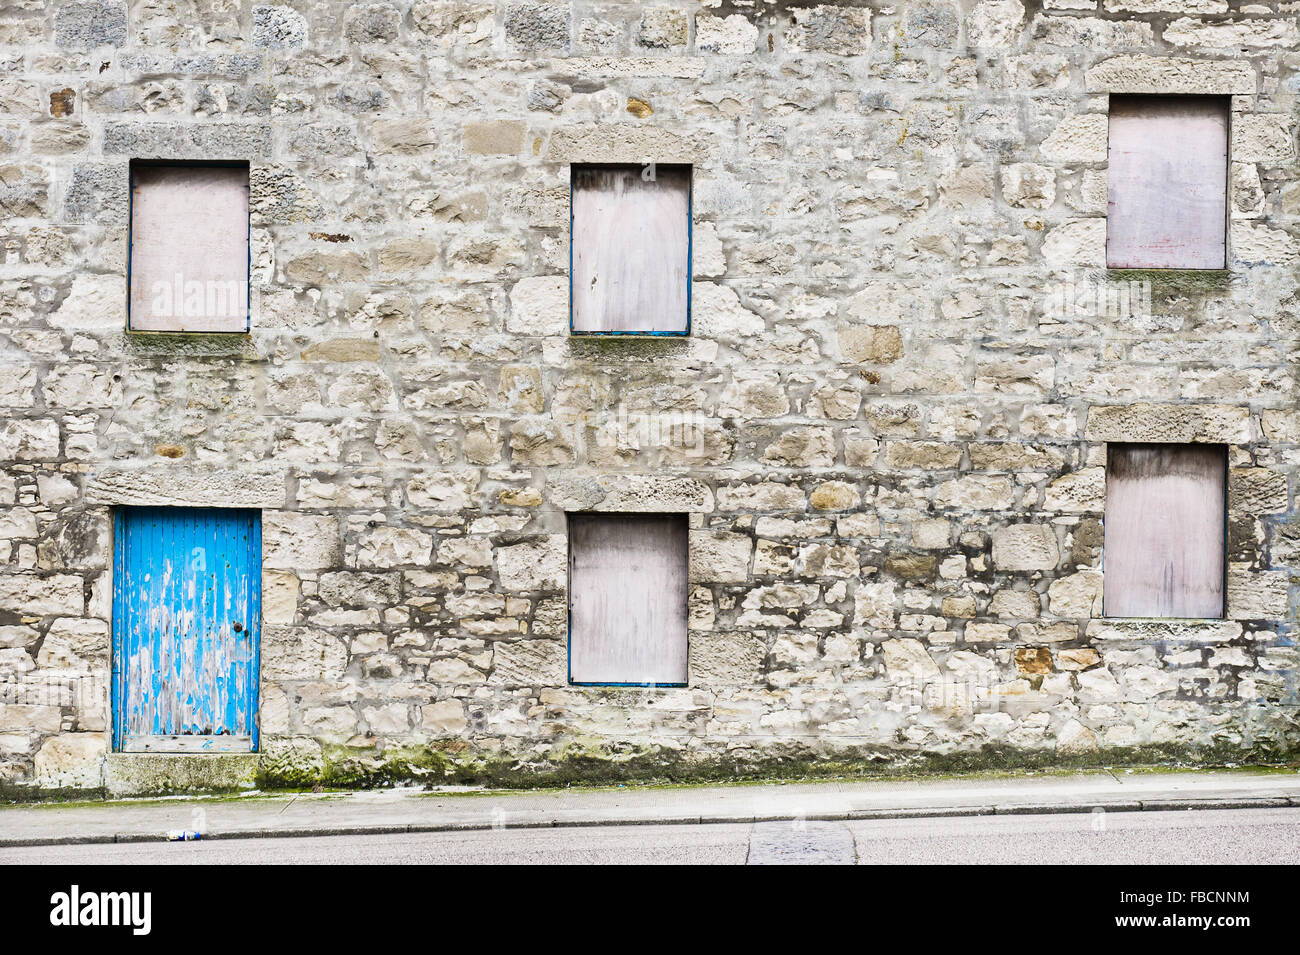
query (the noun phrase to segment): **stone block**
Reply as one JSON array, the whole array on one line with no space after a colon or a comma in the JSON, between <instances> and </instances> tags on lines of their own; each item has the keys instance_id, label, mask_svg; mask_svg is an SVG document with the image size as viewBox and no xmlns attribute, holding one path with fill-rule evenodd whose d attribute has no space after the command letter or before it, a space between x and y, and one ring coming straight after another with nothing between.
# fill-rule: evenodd
<instances>
[{"instance_id":1,"label":"stone block","mask_svg":"<svg viewBox=\"0 0 1300 955\"><path fill-rule=\"evenodd\" d=\"M1055 569L1060 561L1060 553L1056 534L1052 526L1041 524L1012 524L993 532L992 558L995 569L1005 572L1048 570Z\"/></svg>"}]
</instances>

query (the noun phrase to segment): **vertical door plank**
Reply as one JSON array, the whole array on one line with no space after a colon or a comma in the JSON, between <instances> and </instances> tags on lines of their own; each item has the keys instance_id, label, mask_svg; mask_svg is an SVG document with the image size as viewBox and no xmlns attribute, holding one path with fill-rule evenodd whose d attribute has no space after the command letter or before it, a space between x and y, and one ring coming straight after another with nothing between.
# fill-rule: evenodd
<instances>
[{"instance_id":1,"label":"vertical door plank","mask_svg":"<svg viewBox=\"0 0 1300 955\"><path fill-rule=\"evenodd\" d=\"M642 179L642 166L575 166L572 176L572 327L575 332L602 333L685 333L688 329L690 202L690 167L658 165L653 182Z\"/></svg>"},{"instance_id":2,"label":"vertical door plank","mask_svg":"<svg viewBox=\"0 0 1300 955\"><path fill-rule=\"evenodd\" d=\"M1200 445L1117 444L1109 446L1104 533L1104 612L1107 616L1221 618L1224 611L1226 451L1222 446Z\"/></svg>"},{"instance_id":3,"label":"vertical door plank","mask_svg":"<svg viewBox=\"0 0 1300 955\"><path fill-rule=\"evenodd\" d=\"M116 746L127 751L175 751L251 749L257 748L260 623L260 512L247 510L176 508L125 508L118 514L115 568L114 643ZM206 737L214 741L195 746L194 739Z\"/></svg>"},{"instance_id":4,"label":"vertical door plank","mask_svg":"<svg viewBox=\"0 0 1300 955\"><path fill-rule=\"evenodd\" d=\"M1107 265L1112 268L1162 268L1223 269L1226 263L1228 112L1226 98L1202 96L1112 96L1110 101L1107 237Z\"/></svg>"},{"instance_id":5,"label":"vertical door plank","mask_svg":"<svg viewBox=\"0 0 1300 955\"><path fill-rule=\"evenodd\" d=\"M683 515L573 514L569 516L570 556L570 677L574 683L637 684L685 684L687 680L687 517Z\"/></svg>"},{"instance_id":6,"label":"vertical door plank","mask_svg":"<svg viewBox=\"0 0 1300 955\"><path fill-rule=\"evenodd\" d=\"M132 169L132 190L129 324L132 330L242 332L248 328L249 231L249 174L247 166L138 166Z\"/></svg>"}]
</instances>

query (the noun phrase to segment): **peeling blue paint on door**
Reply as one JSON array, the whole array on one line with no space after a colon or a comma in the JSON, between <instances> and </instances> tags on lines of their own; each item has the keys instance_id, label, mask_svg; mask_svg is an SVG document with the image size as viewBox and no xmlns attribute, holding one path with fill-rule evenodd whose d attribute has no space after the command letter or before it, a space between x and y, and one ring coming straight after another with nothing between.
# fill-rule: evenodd
<instances>
[{"instance_id":1,"label":"peeling blue paint on door","mask_svg":"<svg viewBox=\"0 0 1300 955\"><path fill-rule=\"evenodd\" d=\"M188 752L256 751L258 741L258 696L260 633L261 521L257 510L149 507L119 508L115 523L113 687L114 749L121 751Z\"/></svg>"}]
</instances>

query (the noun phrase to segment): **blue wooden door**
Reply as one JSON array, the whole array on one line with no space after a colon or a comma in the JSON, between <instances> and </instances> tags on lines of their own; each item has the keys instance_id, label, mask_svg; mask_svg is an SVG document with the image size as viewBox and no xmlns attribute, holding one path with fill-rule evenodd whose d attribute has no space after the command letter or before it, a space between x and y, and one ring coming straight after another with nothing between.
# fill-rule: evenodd
<instances>
[{"instance_id":1,"label":"blue wooden door","mask_svg":"<svg viewBox=\"0 0 1300 955\"><path fill-rule=\"evenodd\" d=\"M116 517L114 589L114 746L118 751L187 752L255 751L258 743L258 694L260 629L261 533L260 512L253 509L121 508Z\"/></svg>"}]
</instances>

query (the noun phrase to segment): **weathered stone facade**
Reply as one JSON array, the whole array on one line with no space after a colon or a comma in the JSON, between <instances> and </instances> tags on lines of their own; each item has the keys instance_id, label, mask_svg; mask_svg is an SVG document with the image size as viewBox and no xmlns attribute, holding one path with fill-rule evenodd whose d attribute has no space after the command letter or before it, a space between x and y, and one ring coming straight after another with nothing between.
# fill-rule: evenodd
<instances>
[{"instance_id":1,"label":"weathered stone facade","mask_svg":"<svg viewBox=\"0 0 1300 955\"><path fill-rule=\"evenodd\" d=\"M264 531L261 770L266 781L554 777L903 765L946 758L967 764L1293 752L1299 731L1292 569L1300 559L1293 495L1300 472L1300 418L1292 363L1298 356L1300 4L1181 0L910 0L836 5L555 2L14 2L0 10L0 409L0 778L23 786L95 788L134 771L108 749L113 507L146 503L261 507ZM1099 616L1107 441L1209 441L1229 445L1228 608L1222 621L1111 620ZM1128 92L1231 95L1229 270L1121 275L1105 271L1107 95ZM682 340L577 340L568 334L568 177L571 162L653 162L694 164L692 335ZM252 194L252 333L161 337L125 332L128 160L139 157L248 159ZM601 509L690 513L690 686L647 690L567 686L565 512ZM1098 307L1135 283L1150 283L1150 309Z\"/></svg>"}]
</instances>

